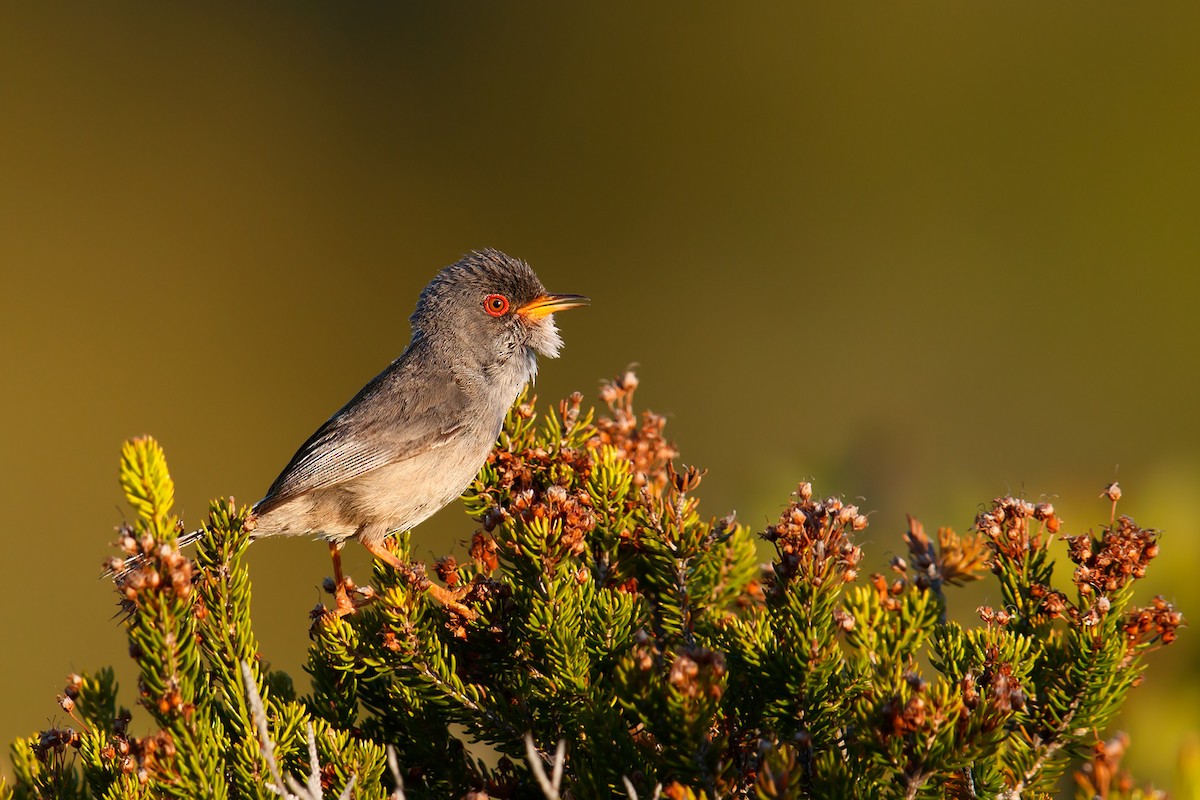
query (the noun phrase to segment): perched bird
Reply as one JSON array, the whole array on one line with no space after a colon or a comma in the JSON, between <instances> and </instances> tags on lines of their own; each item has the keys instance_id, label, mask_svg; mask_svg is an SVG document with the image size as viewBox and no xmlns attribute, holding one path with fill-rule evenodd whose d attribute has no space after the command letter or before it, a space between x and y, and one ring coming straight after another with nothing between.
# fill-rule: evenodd
<instances>
[{"instance_id":1,"label":"perched bird","mask_svg":"<svg viewBox=\"0 0 1200 800\"><path fill-rule=\"evenodd\" d=\"M548 293L527 263L490 249L471 253L440 271L422 292L411 317L412 339L403 353L308 438L252 510L255 519L252 538L304 535L327 539L334 563L337 614L353 611L340 568L340 549L348 539L358 540L377 558L402 571L406 568L384 545L390 535L413 528L462 494L483 465L500 432L507 411L537 371L537 356L557 357L562 343L552 314L586 304L588 299L578 295ZM461 611L466 611L446 589L431 584L431 595Z\"/></svg>"}]
</instances>

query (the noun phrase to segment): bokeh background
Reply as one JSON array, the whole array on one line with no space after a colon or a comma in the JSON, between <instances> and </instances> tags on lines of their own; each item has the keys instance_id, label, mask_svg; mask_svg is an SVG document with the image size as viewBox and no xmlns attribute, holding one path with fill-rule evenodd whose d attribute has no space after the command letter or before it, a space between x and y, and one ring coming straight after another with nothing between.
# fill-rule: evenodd
<instances>
[{"instance_id":1,"label":"bokeh background","mask_svg":"<svg viewBox=\"0 0 1200 800\"><path fill-rule=\"evenodd\" d=\"M121 440L150 432L166 446L186 522L199 523L211 496L256 500L309 432L403 349L415 296L435 271L467 249L493 245L529 260L552 290L590 294L593 307L560 317L567 347L560 361L544 363L536 390L544 400L583 390L637 362L641 403L666 414L685 461L710 468L700 494L707 509L762 527L780 511L799 478L873 511L865 545L875 569L900 549L905 512L964 529L983 502L1008 491L1053 500L1073 533L1108 520L1100 488L1118 478L1127 493L1120 510L1166 532L1142 600L1159 591L1197 618L1200 350L1200 56L1200 4L864 3L563 5L338 3L1 5L0 11L0 292L6 612L0 616L0 740L30 733L64 717L53 701L68 672L117 664L129 705L136 694L110 587L97 576L123 510L114 477ZM1200 727L1200 650L1189 630L1178 647L1158 653L1120 724L1135 737L1129 762L1141 777L1170 788L1178 751ZM251 548L256 618L266 658L300 677L308 617L329 566L324 546L305 541L268 541ZM423 527L416 538L429 557L463 545L473 527L456 505ZM365 552L347 549L349 570L362 581L369 573ZM990 586L963 607L997 599Z\"/></svg>"}]
</instances>

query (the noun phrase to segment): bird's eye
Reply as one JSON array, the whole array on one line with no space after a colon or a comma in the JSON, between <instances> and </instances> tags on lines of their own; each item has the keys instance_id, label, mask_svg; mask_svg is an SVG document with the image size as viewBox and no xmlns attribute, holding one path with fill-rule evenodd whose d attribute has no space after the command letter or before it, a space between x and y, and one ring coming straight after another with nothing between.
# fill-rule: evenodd
<instances>
[{"instance_id":1,"label":"bird's eye","mask_svg":"<svg viewBox=\"0 0 1200 800\"><path fill-rule=\"evenodd\" d=\"M492 316L498 317L506 313L509 308L509 301L504 295L496 294L491 294L486 297L484 301L484 307L487 313Z\"/></svg>"},{"instance_id":2,"label":"bird's eye","mask_svg":"<svg viewBox=\"0 0 1200 800\"><path fill-rule=\"evenodd\" d=\"M501 294L491 294L484 297L484 310L493 317L499 317L509 310L509 299Z\"/></svg>"}]
</instances>

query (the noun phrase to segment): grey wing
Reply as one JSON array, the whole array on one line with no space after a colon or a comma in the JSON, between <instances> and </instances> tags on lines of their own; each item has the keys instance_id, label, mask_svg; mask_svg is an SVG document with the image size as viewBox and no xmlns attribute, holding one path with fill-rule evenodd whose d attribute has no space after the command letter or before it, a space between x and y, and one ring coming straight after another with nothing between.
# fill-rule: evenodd
<instances>
[{"instance_id":1,"label":"grey wing","mask_svg":"<svg viewBox=\"0 0 1200 800\"><path fill-rule=\"evenodd\" d=\"M289 500L315 490L346 482L377 468L401 461L449 442L461 427L467 398L448 373L440 376L424 374L419 381L404 380L411 370L401 359L370 382L348 403L317 430L299 449L254 510L263 513ZM420 391L404 390L415 383L421 387Z\"/></svg>"}]
</instances>

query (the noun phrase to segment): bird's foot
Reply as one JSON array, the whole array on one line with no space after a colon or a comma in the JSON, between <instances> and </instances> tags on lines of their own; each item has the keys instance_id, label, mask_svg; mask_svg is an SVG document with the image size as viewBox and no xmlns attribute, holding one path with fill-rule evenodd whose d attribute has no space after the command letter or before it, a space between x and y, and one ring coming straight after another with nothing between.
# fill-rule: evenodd
<instances>
[{"instance_id":1,"label":"bird's foot","mask_svg":"<svg viewBox=\"0 0 1200 800\"><path fill-rule=\"evenodd\" d=\"M463 617L469 622L478 618L478 613L460 602L470 590L470 585L452 591L434 583L430 582L426 590L432 598L447 608Z\"/></svg>"},{"instance_id":2,"label":"bird's foot","mask_svg":"<svg viewBox=\"0 0 1200 800\"><path fill-rule=\"evenodd\" d=\"M359 609L373 601L377 596L372 586L357 587L351 578L347 576L335 585L334 579L327 579L324 588L334 595L335 607L332 612L340 618L354 613Z\"/></svg>"},{"instance_id":3,"label":"bird's foot","mask_svg":"<svg viewBox=\"0 0 1200 800\"><path fill-rule=\"evenodd\" d=\"M453 591L432 582L427 576L423 565L408 564L402 561L386 547L383 543L362 539L361 542L372 555L386 563L398 572L410 586L418 590L428 592L432 598L468 622L478 619L478 613L460 602L466 594L469 586Z\"/></svg>"}]
</instances>

